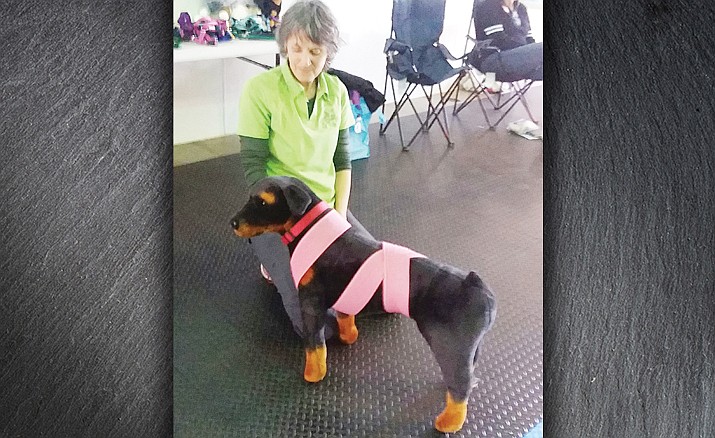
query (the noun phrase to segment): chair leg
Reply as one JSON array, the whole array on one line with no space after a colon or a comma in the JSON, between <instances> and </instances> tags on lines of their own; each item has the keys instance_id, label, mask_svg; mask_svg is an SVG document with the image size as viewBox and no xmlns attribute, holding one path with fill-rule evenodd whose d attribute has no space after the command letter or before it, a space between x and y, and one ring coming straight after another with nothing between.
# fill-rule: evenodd
<instances>
[{"instance_id":1,"label":"chair leg","mask_svg":"<svg viewBox=\"0 0 715 438\"><path fill-rule=\"evenodd\" d=\"M479 95L483 95L494 107L494 103L491 99L488 94L484 83L486 79L480 81L474 77L474 73L471 71L467 73L474 89L468 96L461 104L457 105L457 102L455 102L455 107L453 111L453 115L457 115L462 110L473 101L476 99L479 100L482 111L487 119L486 110Z\"/></svg>"},{"instance_id":2,"label":"chair leg","mask_svg":"<svg viewBox=\"0 0 715 438\"><path fill-rule=\"evenodd\" d=\"M400 117L400 112L408 101L421 127L424 123L410 98L417 87L417 84L408 83L407 89L403 93L399 100L397 101L394 81L391 81L392 91L396 106L388 121L383 125L381 125L380 132L382 136L394 119L397 119L398 129L400 137L400 143L403 150L407 150L412 142L413 142L415 137L414 136L406 146L404 140Z\"/></svg>"},{"instance_id":3,"label":"chair leg","mask_svg":"<svg viewBox=\"0 0 715 438\"><path fill-rule=\"evenodd\" d=\"M455 101L453 109L453 115L457 114L465 107L470 103L481 93L483 89L480 84L478 87L473 76L473 72L470 70L467 74L471 83L473 90L468 94L463 103L458 105L459 98L458 100L459 88L455 97Z\"/></svg>"},{"instance_id":4,"label":"chair leg","mask_svg":"<svg viewBox=\"0 0 715 438\"><path fill-rule=\"evenodd\" d=\"M428 126L427 130L431 129L435 122L436 121L440 127L441 130L448 142L448 147L454 146L450 139L448 126L446 116L444 113L443 108L446 103L446 98L448 101L449 93L446 97L443 93L441 88L441 84L437 84L440 92L440 100L434 108L434 114L433 119ZM440 114L443 114L444 118L444 125L440 119ZM448 90L451 91L452 87Z\"/></svg>"},{"instance_id":5,"label":"chair leg","mask_svg":"<svg viewBox=\"0 0 715 438\"><path fill-rule=\"evenodd\" d=\"M434 112L434 107L432 103L433 92L434 86L429 86L429 95L428 97L424 86L422 86L423 92L428 100L428 108L424 123L423 122L420 129L424 132L428 132L428 127L427 125ZM441 96L441 89L440 94Z\"/></svg>"},{"instance_id":6,"label":"chair leg","mask_svg":"<svg viewBox=\"0 0 715 438\"><path fill-rule=\"evenodd\" d=\"M430 88L429 96L426 91L425 86L422 86L423 93L424 93L428 103L428 107L427 112L424 123L420 126L423 132L427 132L434 122L429 122L431 118L437 114L436 107L432 104L433 90L434 86L432 85ZM440 93L440 97L442 96L441 92L441 88L439 88Z\"/></svg>"},{"instance_id":7,"label":"chair leg","mask_svg":"<svg viewBox=\"0 0 715 438\"><path fill-rule=\"evenodd\" d=\"M392 114L388 120L385 124L381 124L380 135L383 135L389 126L396 117L399 122L399 111L403 108L405 104L409 102L416 116L421 124L423 123L412 102L409 98L412 94L416 88L416 84L409 84L408 87L402 95L399 101L397 99L395 90L394 83L392 85L393 99L395 102L395 108Z\"/></svg>"},{"instance_id":8,"label":"chair leg","mask_svg":"<svg viewBox=\"0 0 715 438\"><path fill-rule=\"evenodd\" d=\"M524 88L520 88L517 81L509 83L511 87L516 90L514 94L507 99L502 102L502 95L501 92L498 96L496 105L492 102L495 110L500 110L511 103L513 100L518 99L526 92L533 82L530 80Z\"/></svg>"},{"instance_id":9,"label":"chair leg","mask_svg":"<svg viewBox=\"0 0 715 438\"><path fill-rule=\"evenodd\" d=\"M427 130L431 129L435 122L436 121L439 125L441 130L447 141L450 148L454 146L450 136L446 110L450 97L457 92L459 87L460 82L466 73L462 72L452 84L451 84L446 93L442 92L441 84L438 84L438 88L440 93L440 100L436 105L432 105L431 97L428 101L429 106L432 110L432 119L427 126ZM440 114L444 120L440 120Z\"/></svg>"},{"instance_id":10,"label":"chair leg","mask_svg":"<svg viewBox=\"0 0 715 438\"><path fill-rule=\"evenodd\" d=\"M453 114L455 114L456 113L457 103L459 100L459 93L461 86L458 86L455 95L455 100L453 110ZM460 77L459 82L460 80L459 84L461 85L461 81L462 79Z\"/></svg>"},{"instance_id":11,"label":"chair leg","mask_svg":"<svg viewBox=\"0 0 715 438\"><path fill-rule=\"evenodd\" d=\"M402 147L403 151L408 151L411 145L415 140L420 133L422 129L418 129L413 136L412 136L407 145L402 144L404 145Z\"/></svg>"},{"instance_id":12,"label":"chair leg","mask_svg":"<svg viewBox=\"0 0 715 438\"><path fill-rule=\"evenodd\" d=\"M529 116L533 122L533 117L531 113L525 103L526 98L525 94L528 90L533 82L534 81L530 81L524 88L516 88L515 95L508 99L504 104L505 106L508 102L512 102L508 109L504 111L498 120L492 125L490 125L490 129L495 129L498 124L506 117L517 103L521 101L527 108Z\"/></svg>"},{"instance_id":13,"label":"chair leg","mask_svg":"<svg viewBox=\"0 0 715 438\"><path fill-rule=\"evenodd\" d=\"M437 120L441 127L442 123L438 121L440 113L444 119L444 127L443 132L448 142L448 146L452 148L453 144L450 137L448 122L445 111L444 110L449 99L454 90L458 88L458 83L455 81L448 89L448 93L445 95L442 90L441 84L438 84L438 88L440 93L440 102L438 102L436 109L435 120ZM457 79L457 81L461 78L461 73ZM455 89L455 83L457 86ZM430 126L431 126L434 122Z\"/></svg>"},{"instance_id":14,"label":"chair leg","mask_svg":"<svg viewBox=\"0 0 715 438\"><path fill-rule=\"evenodd\" d=\"M424 85L419 85L422 89L424 95L427 100L428 104L427 113L423 122L418 116L418 120L420 123L420 127L411 138L407 145L403 146L403 150L407 151L411 145L416 139L418 135L422 132L427 132L429 126L431 126L430 119L437 114L435 106L432 104L432 100L433 86L430 86L429 94Z\"/></svg>"},{"instance_id":15,"label":"chair leg","mask_svg":"<svg viewBox=\"0 0 715 438\"><path fill-rule=\"evenodd\" d=\"M502 91L502 86L504 85L500 85L500 88L498 93L497 94L496 104L494 106L496 111L497 110L501 109L505 104L506 106L506 101L503 105L501 102L503 94Z\"/></svg>"},{"instance_id":16,"label":"chair leg","mask_svg":"<svg viewBox=\"0 0 715 438\"><path fill-rule=\"evenodd\" d=\"M446 93L441 100L441 106L440 110L445 110L450 99L453 93L455 96L455 105L456 103L458 94L461 82L464 77L468 76L469 72L461 72L456 80L451 84ZM445 117L446 120L446 114Z\"/></svg>"},{"instance_id":17,"label":"chair leg","mask_svg":"<svg viewBox=\"0 0 715 438\"><path fill-rule=\"evenodd\" d=\"M475 100L477 100L486 122L490 129L493 129L486 110L483 100L479 95L482 95L493 104L494 104L488 94L484 85L485 80L480 81L474 77L474 72L470 70L467 74L469 77L474 89L463 102L458 105L455 101L455 107L453 111L453 115L457 115L468 105Z\"/></svg>"},{"instance_id":18,"label":"chair leg","mask_svg":"<svg viewBox=\"0 0 715 438\"><path fill-rule=\"evenodd\" d=\"M385 123L381 125L380 131L380 135L383 135L386 131L390 124L391 124L397 113L396 109L399 107L399 103L397 99L394 87L394 83L391 82L392 93L393 97L393 102L395 105L395 109L391 115Z\"/></svg>"},{"instance_id":19,"label":"chair leg","mask_svg":"<svg viewBox=\"0 0 715 438\"><path fill-rule=\"evenodd\" d=\"M446 94L442 92L441 85L439 85L440 95L441 98L435 108L435 116L431 123L429 124L428 129L429 130L436 120L437 121L448 142L448 147L453 148L454 144L451 140L446 112L447 104L453 93L457 94L462 78L466 75L463 71L454 82L449 87ZM444 121L444 127L439 119L439 114L442 114Z\"/></svg>"},{"instance_id":20,"label":"chair leg","mask_svg":"<svg viewBox=\"0 0 715 438\"><path fill-rule=\"evenodd\" d=\"M401 126L401 122L399 116L399 111L402 106L402 97L400 100L400 105L398 106L395 92L394 81L391 80L391 87L393 96L393 100L395 103L395 110L392 117L397 117L398 130L400 139L400 144L404 149L404 143L403 134ZM389 125L389 120L386 126L385 124L384 130L386 130Z\"/></svg>"},{"instance_id":21,"label":"chair leg","mask_svg":"<svg viewBox=\"0 0 715 438\"><path fill-rule=\"evenodd\" d=\"M453 95L457 95L462 78L468 73L462 71L454 82L453 82L445 93L442 89L441 84L437 84L439 93L439 101L435 104L433 100L434 94L434 86L430 86L429 93L424 85L420 85L428 103L427 112L424 121L420 116L414 104L410 98L416 89L418 84L408 83L407 88L398 101L396 95L394 80L390 80L393 95L393 99L396 103L395 109L386 123L381 126L379 133L383 135L394 119L397 119L398 128L400 136L400 142L403 150L407 151L416 139L420 132L427 132L437 122L451 149L454 145L451 139L446 111L449 100ZM399 113L408 102L412 108L420 127L405 145ZM486 114L481 101L482 111ZM386 77L385 92L387 87L387 79ZM479 88L480 92L484 88ZM461 110L462 106L456 110Z\"/></svg>"},{"instance_id":22,"label":"chair leg","mask_svg":"<svg viewBox=\"0 0 715 438\"><path fill-rule=\"evenodd\" d=\"M387 93L387 84L389 76L389 73L386 71L385 79L384 83L383 92L383 96L387 96L386 91ZM386 99L385 99L382 104L381 111L384 116L385 113ZM379 135L384 135L384 134L383 128L382 130L383 125L381 122L380 126ZM393 91L393 100L394 98L394 89Z\"/></svg>"},{"instance_id":23,"label":"chair leg","mask_svg":"<svg viewBox=\"0 0 715 438\"><path fill-rule=\"evenodd\" d=\"M439 120L439 114L441 114L444 119L444 128L443 133L447 139L447 143L448 148L454 148L454 143L451 139L448 123L446 111L445 111L448 101L454 91L459 89L459 82L462 76L461 72L457 79L450 87L446 95L442 94L441 84L439 85L440 95L442 97L438 105L439 109L434 119Z\"/></svg>"},{"instance_id":24,"label":"chair leg","mask_svg":"<svg viewBox=\"0 0 715 438\"><path fill-rule=\"evenodd\" d=\"M487 77L486 76L481 80L475 79L474 74L471 70L470 72L470 79L472 83L475 88L475 93L473 92L469 101L470 102L465 102L459 106L455 113L455 114L462 110L464 107L481 93L482 93L496 111L498 108L498 103L495 103L487 89L486 84ZM497 95L497 102L499 101L500 95Z\"/></svg>"},{"instance_id":25,"label":"chair leg","mask_svg":"<svg viewBox=\"0 0 715 438\"><path fill-rule=\"evenodd\" d=\"M412 107L413 112L417 119L421 126L424 123L419 115L419 113L411 100L408 99L409 102L411 107ZM413 90L412 90L413 92L416 88L417 86L415 83Z\"/></svg>"},{"instance_id":26,"label":"chair leg","mask_svg":"<svg viewBox=\"0 0 715 438\"><path fill-rule=\"evenodd\" d=\"M529 80L523 88L517 88L520 95L519 99L524 107L531 121L535 123L539 123L533 115L527 102L525 94L532 85L534 80Z\"/></svg>"}]
</instances>

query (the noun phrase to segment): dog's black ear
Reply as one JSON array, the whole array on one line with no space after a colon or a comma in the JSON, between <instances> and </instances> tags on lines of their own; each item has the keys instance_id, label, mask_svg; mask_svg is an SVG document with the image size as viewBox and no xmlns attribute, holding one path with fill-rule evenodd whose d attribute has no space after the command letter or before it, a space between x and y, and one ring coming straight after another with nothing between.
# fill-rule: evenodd
<instances>
[{"instance_id":1,"label":"dog's black ear","mask_svg":"<svg viewBox=\"0 0 715 438\"><path fill-rule=\"evenodd\" d=\"M292 184L285 187L283 191L287 201L288 206L292 214L299 216L301 216L305 214L311 202L311 196L304 188Z\"/></svg>"}]
</instances>

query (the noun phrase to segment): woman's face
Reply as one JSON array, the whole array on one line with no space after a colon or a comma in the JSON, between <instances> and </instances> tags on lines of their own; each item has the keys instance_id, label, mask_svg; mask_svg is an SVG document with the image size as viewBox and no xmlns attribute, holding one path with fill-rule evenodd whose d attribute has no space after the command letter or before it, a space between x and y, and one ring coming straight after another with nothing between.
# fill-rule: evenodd
<instances>
[{"instance_id":1,"label":"woman's face","mask_svg":"<svg viewBox=\"0 0 715 438\"><path fill-rule=\"evenodd\" d=\"M308 38L305 34L300 33L291 36L287 40L287 55L290 69L295 77L302 85L307 87L310 83L314 81L323 70L327 57L327 50L325 46L318 45Z\"/></svg>"}]
</instances>

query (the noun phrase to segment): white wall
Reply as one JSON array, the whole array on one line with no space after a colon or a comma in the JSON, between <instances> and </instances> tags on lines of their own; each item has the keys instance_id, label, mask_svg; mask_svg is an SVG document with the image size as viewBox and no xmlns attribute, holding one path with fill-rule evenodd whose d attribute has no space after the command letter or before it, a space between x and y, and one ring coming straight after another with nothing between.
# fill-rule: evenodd
<instances>
[{"instance_id":1,"label":"white wall","mask_svg":"<svg viewBox=\"0 0 715 438\"><path fill-rule=\"evenodd\" d=\"M185 63L174 65L174 143L178 144L202 139L234 134L237 126L238 93L247 78L260 72L259 68L238 60ZM343 0L324 0L336 16L344 43L331 66L371 81L378 90L383 91L385 75L385 59L382 51L385 41L390 35L392 2L388 0L362 0L358 2ZM447 0L446 5L444 31L440 40L456 57L463 54L473 0ZM206 0L174 0L174 20L178 19L180 12L188 10L193 20L199 18L198 11L206 6ZM537 10L531 20L537 40L541 40L541 9ZM533 4L541 5L541 0L525 0L531 13ZM282 10L286 10L296 0L283 0ZM266 64L272 64L272 58L256 59ZM233 112L223 108L237 108ZM388 101L393 99L388 91Z\"/></svg>"},{"instance_id":2,"label":"white wall","mask_svg":"<svg viewBox=\"0 0 715 438\"><path fill-rule=\"evenodd\" d=\"M263 71L261 68L237 59L226 59L179 63L173 65L173 144L180 144L235 134L238 126L238 100L242 89L247 79ZM250 57L266 65L271 65L276 61L273 55Z\"/></svg>"}]
</instances>

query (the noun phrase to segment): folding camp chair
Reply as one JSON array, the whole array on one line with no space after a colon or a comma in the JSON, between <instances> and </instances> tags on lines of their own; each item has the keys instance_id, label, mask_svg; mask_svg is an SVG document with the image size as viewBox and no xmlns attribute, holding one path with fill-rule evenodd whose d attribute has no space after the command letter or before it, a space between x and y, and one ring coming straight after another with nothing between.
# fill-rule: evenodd
<instances>
[{"instance_id":1,"label":"folding camp chair","mask_svg":"<svg viewBox=\"0 0 715 438\"><path fill-rule=\"evenodd\" d=\"M452 66L447 60L462 60L452 56L446 48L438 42L444 27L445 0L393 0L391 36L387 39L384 49L387 61L384 92L387 93L387 84L389 78L395 105L393 113L381 127L379 133L383 135L393 120L397 120L400 139L403 150L407 150L416 138L420 131L428 131L436 121L451 148L453 144L450 138L445 110L446 104L457 89L460 81L467 69L464 65L457 67ZM408 102L420 124L420 128L405 146L399 112ZM410 98L417 87L421 88L427 100L428 108L423 120L418 113L413 102ZM398 100L394 80L406 80L407 86ZM443 92L441 84L447 80L456 76L456 80ZM439 100L433 102L433 88L436 84L439 92Z\"/></svg>"},{"instance_id":2,"label":"folding camp chair","mask_svg":"<svg viewBox=\"0 0 715 438\"><path fill-rule=\"evenodd\" d=\"M533 122L537 122L531 112L525 95L535 81L531 79L507 74L503 72L481 72L476 66L470 65L469 71L467 75L471 82L472 90L465 100L458 104L459 100L459 90L455 95L454 116L474 100L478 101L490 129L494 129L509 113L519 101L523 105L529 117ZM485 0L474 0L467 38L465 42L465 54L471 42L474 46L473 51L479 52L490 50L500 50L492 45L492 39L477 39L478 14L481 6ZM496 98L492 98L487 87L488 74L493 74L496 81L509 84L512 95L504 99L504 94L501 90L497 93ZM480 95L489 102L493 109L497 111L506 108L495 123L490 122L483 100Z\"/></svg>"}]
</instances>

